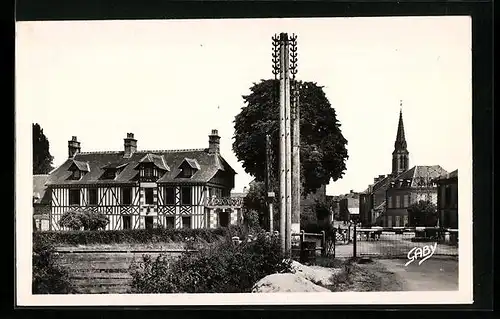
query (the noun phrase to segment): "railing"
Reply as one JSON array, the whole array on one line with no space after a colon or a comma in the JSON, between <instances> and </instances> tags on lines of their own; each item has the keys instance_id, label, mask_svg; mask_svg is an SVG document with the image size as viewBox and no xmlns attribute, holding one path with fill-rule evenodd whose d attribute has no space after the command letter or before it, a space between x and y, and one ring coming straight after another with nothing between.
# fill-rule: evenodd
<instances>
[{"instance_id":1,"label":"railing","mask_svg":"<svg viewBox=\"0 0 500 319\"><path fill-rule=\"evenodd\" d=\"M295 245L295 249L292 242L292 254L298 252L301 259L306 255L310 255L311 254L315 256L317 251L320 251L321 256L323 257L327 255L326 233L322 230L321 233L307 233L302 230L300 233L291 233L292 238L299 237L298 245ZM308 238L312 238L314 242L314 248L307 247L306 243ZM319 238L320 242L320 246L316 246L316 243Z\"/></svg>"},{"instance_id":2,"label":"railing","mask_svg":"<svg viewBox=\"0 0 500 319\"><path fill-rule=\"evenodd\" d=\"M242 207L243 203L243 197L212 197L206 199L204 204L206 207L217 208L221 207L232 208L238 208Z\"/></svg>"},{"instance_id":3,"label":"railing","mask_svg":"<svg viewBox=\"0 0 500 319\"><path fill-rule=\"evenodd\" d=\"M354 226L352 233L352 256L356 257L364 255L368 256L391 257L401 257L406 258L409 252L419 247L429 246L433 246L433 254L437 255L458 256L458 230L454 229L447 229L432 227L384 227L363 228Z\"/></svg>"}]
</instances>

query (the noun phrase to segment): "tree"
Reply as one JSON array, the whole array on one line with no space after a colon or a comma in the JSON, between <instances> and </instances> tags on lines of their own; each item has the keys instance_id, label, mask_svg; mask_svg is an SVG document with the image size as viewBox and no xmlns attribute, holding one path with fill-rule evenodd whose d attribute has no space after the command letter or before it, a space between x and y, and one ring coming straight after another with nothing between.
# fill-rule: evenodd
<instances>
[{"instance_id":1,"label":"tree","mask_svg":"<svg viewBox=\"0 0 500 319\"><path fill-rule=\"evenodd\" d=\"M49 142L46 136L44 135L43 130L38 123L32 125L33 143L33 174L47 174L53 169L52 165L53 161L53 157L50 153L49 148Z\"/></svg>"},{"instance_id":2,"label":"tree","mask_svg":"<svg viewBox=\"0 0 500 319\"><path fill-rule=\"evenodd\" d=\"M62 227L68 228L72 230L79 230L83 228L83 230L95 230L104 229L109 222L109 219L104 215L99 213L95 213L87 210L79 211L72 210L64 213L61 217L59 224Z\"/></svg>"},{"instance_id":3,"label":"tree","mask_svg":"<svg viewBox=\"0 0 500 319\"><path fill-rule=\"evenodd\" d=\"M437 225L437 219L438 221L437 212L437 208L435 204L430 201L425 200L421 200L414 203L407 209L409 217L409 222L411 226L434 227Z\"/></svg>"},{"instance_id":4,"label":"tree","mask_svg":"<svg viewBox=\"0 0 500 319\"><path fill-rule=\"evenodd\" d=\"M302 191L303 195L313 192L323 185L328 184L331 180L335 181L342 177L346 168L345 162L348 157L346 147L347 141L342 135L335 111L331 106L322 88L313 82L298 82L302 87L300 91L300 126ZM260 181L265 181L266 145L266 134L270 134L272 151L271 174L271 184L275 192L278 193L279 145L279 82L275 80L261 80L261 82L253 85L250 89L251 93L243 97L246 105L235 118L234 123L235 130L233 146L233 150L246 172Z\"/></svg>"},{"instance_id":5,"label":"tree","mask_svg":"<svg viewBox=\"0 0 500 319\"><path fill-rule=\"evenodd\" d=\"M267 196L265 188L265 182L255 181L250 187L248 192L243 201L243 206L246 211L254 215L257 214L258 224L262 227L266 229L268 228L268 218L267 214L268 210L266 200L267 200ZM254 216L251 217L253 220ZM248 217L250 218L250 214Z\"/></svg>"}]
</instances>

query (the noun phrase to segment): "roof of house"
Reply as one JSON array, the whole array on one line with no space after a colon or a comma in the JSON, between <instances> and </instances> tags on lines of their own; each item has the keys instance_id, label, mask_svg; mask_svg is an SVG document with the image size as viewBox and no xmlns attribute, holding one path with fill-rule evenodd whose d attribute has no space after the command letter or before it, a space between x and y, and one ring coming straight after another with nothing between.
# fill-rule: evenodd
<instances>
[{"instance_id":1,"label":"roof of house","mask_svg":"<svg viewBox=\"0 0 500 319\"><path fill-rule=\"evenodd\" d=\"M372 192L375 192L379 190L387 187L392 178L392 176L390 175L388 175L386 176L375 183L372 187Z\"/></svg>"},{"instance_id":2,"label":"roof of house","mask_svg":"<svg viewBox=\"0 0 500 319\"><path fill-rule=\"evenodd\" d=\"M48 179L49 175L45 174L43 175L33 175L33 199L35 204L43 204L48 203L50 202L50 198L49 193L45 190L47 190L46 183Z\"/></svg>"},{"instance_id":3,"label":"roof of house","mask_svg":"<svg viewBox=\"0 0 500 319\"><path fill-rule=\"evenodd\" d=\"M448 172L438 165L433 165L431 166L415 166L408 170L402 173L395 178L395 180L411 180L410 187L426 186L428 182L432 181L434 179L447 173Z\"/></svg>"},{"instance_id":4,"label":"roof of house","mask_svg":"<svg viewBox=\"0 0 500 319\"><path fill-rule=\"evenodd\" d=\"M144 151L136 151L128 158L124 158L124 151L86 152L77 153L72 159L68 159L50 174L47 181L48 185L93 184L116 184L132 182L136 180L138 172L136 166L141 162L151 162L167 171L158 181L158 183L171 183L169 182L181 183L185 182L192 183L205 183L211 180L217 172L222 171L236 174L233 168L224 160L220 154L213 154L208 152L208 149L193 149L189 150L166 150ZM73 180L69 179L71 172L67 169L76 161L86 163L89 168L89 172L83 175L80 180ZM190 164L200 168L190 178L180 175L181 170L179 166L186 161ZM103 173L107 167L121 167L122 169L116 178L112 180L102 178Z\"/></svg>"},{"instance_id":5,"label":"roof of house","mask_svg":"<svg viewBox=\"0 0 500 319\"><path fill-rule=\"evenodd\" d=\"M458 169L443 175L441 175L434 180L439 181L451 180L450 179L458 178Z\"/></svg>"}]
</instances>

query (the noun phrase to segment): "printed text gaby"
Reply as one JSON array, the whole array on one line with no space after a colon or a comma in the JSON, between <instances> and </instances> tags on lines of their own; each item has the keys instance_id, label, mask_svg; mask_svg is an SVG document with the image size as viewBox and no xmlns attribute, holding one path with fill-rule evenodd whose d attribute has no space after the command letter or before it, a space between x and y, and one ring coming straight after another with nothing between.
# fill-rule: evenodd
<instances>
[{"instance_id":1,"label":"printed text gaby","mask_svg":"<svg viewBox=\"0 0 500 319\"><path fill-rule=\"evenodd\" d=\"M420 259L419 264L420 265L426 260L431 257L434 253L436 249L438 243L434 243L434 245L428 245L421 247L415 247L410 250L407 255L409 261L404 265L407 266L414 261Z\"/></svg>"}]
</instances>

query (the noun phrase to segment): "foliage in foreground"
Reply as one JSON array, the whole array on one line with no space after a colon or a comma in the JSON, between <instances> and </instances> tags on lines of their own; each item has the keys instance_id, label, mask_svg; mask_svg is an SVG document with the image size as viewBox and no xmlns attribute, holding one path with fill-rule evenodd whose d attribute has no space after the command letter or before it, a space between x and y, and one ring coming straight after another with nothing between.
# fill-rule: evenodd
<instances>
[{"instance_id":1,"label":"foliage in foreground","mask_svg":"<svg viewBox=\"0 0 500 319\"><path fill-rule=\"evenodd\" d=\"M132 283L132 290L136 293L243 293L250 292L252 287L257 281L270 274L290 271L290 263L285 260L281 252L278 238L269 236L260 232L253 241L244 241L239 244L234 243L228 239L215 245L191 254L186 253L177 260L169 260L164 257L160 256L155 259L145 256L142 262L135 266L131 267Z\"/></svg>"},{"instance_id":2,"label":"foliage in foreground","mask_svg":"<svg viewBox=\"0 0 500 319\"><path fill-rule=\"evenodd\" d=\"M67 270L58 264L55 254L54 246L46 239L42 239L34 242L33 247L32 261L33 263L32 290L32 294L65 294L72 293L73 291Z\"/></svg>"},{"instance_id":3,"label":"foliage in foreground","mask_svg":"<svg viewBox=\"0 0 500 319\"><path fill-rule=\"evenodd\" d=\"M123 243L136 244L141 244L165 242L183 242L187 238L192 238L199 239L206 242L213 242L225 236L238 236L242 232L239 226L232 226L228 228L206 229L165 229L161 228L149 229L109 230L85 231L55 231L33 232L33 241L47 240L55 245L81 245L104 244L119 244Z\"/></svg>"}]
</instances>

